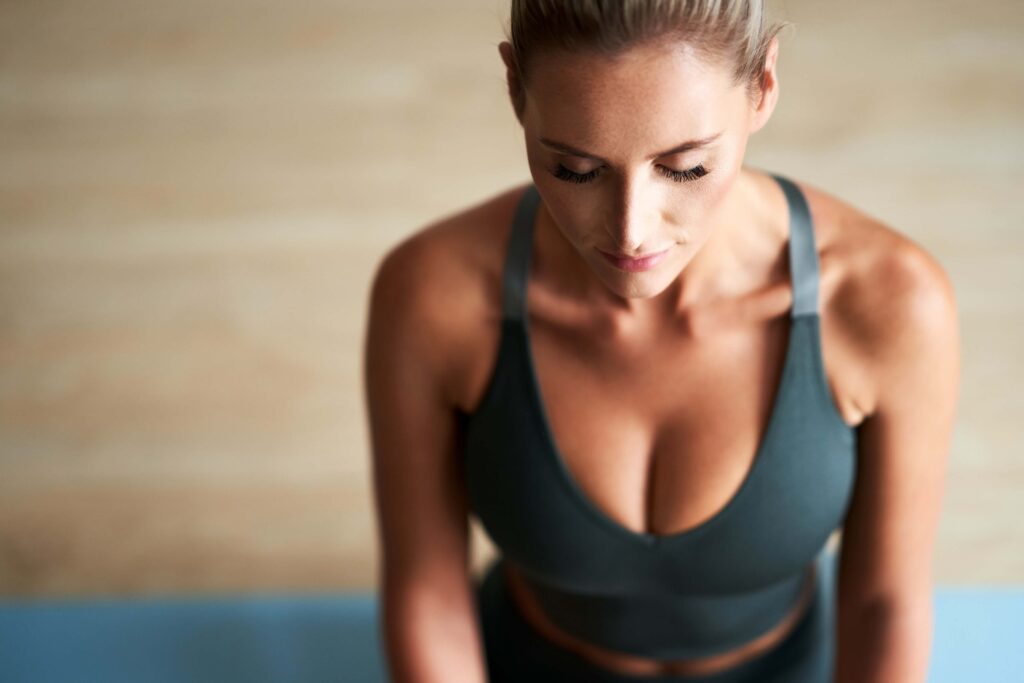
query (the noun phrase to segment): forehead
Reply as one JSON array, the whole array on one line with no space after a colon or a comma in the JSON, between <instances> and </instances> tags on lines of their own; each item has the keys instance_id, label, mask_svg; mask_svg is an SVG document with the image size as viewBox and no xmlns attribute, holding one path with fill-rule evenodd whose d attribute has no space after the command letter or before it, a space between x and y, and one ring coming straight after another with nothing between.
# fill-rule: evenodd
<instances>
[{"instance_id":1,"label":"forehead","mask_svg":"<svg viewBox=\"0 0 1024 683\"><path fill-rule=\"evenodd\" d=\"M538 53L530 63L526 116L550 135L569 135L578 141L581 137L607 137L612 131L643 128L687 129L694 132L722 126L742 99L741 87L733 85L730 71L722 64L708 60L684 43L635 47L612 57L597 53L548 49Z\"/></svg>"}]
</instances>

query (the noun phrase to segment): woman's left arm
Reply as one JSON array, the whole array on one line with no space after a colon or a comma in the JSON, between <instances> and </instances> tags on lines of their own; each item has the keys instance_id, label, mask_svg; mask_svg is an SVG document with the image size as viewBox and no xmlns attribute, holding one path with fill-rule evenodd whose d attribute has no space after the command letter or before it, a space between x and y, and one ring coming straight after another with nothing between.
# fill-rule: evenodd
<instances>
[{"instance_id":1,"label":"woman's left arm","mask_svg":"<svg viewBox=\"0 0 1024 683\"><path fill-rule=\"evenodd\" d=\"M898 240L897 247L878 260L860 286L863 291L848 297L850 320L857 320L855 333L863 342L875 400L868 416L858 428L858 461L857 480L843 528L838 571L835 683L924 683L928 672L933 628L933 596L932 563L959 387L959 326L953 288L943 269L925 251L909 240Z\"/></svg>"}]
</instances>

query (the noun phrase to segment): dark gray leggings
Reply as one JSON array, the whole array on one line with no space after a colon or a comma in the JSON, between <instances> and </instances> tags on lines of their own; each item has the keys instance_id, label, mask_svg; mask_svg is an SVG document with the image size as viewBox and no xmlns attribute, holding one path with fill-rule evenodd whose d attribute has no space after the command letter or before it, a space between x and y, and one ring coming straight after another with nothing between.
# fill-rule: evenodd
<instances>
[{"instance_id":1,"label":"dark gray leggings","mask_svg":"<svg viewBox=\"0 0 1024 683\"><path fill-rule=\"evenodd\" d=\"M523 618L506 592L500 559L493 562L478 585L478 598L490 683L513 683L543 681L569 683L831 683L834 652L834 611L835 551L821 553L818 568L818 584L812 605L795 629L774 648L725 671L699 676L648 676L613 672L602 668L544 638Z\"/></svg>"}]
</instances>

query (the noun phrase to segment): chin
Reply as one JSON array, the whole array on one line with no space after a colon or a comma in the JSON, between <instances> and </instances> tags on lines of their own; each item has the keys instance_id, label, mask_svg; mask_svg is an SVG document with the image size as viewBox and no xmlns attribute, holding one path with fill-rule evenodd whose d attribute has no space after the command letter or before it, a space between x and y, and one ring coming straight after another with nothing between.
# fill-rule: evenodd
<instances>
[{"instance_id":1,"label":"chin","mask_svg":"<svg viewBox=\"0 0 1024 683\"><path fill-rule=\"evenodd\" d=\"M633 299L648 299L658 296L666 290L673 280L672 274L668 270L657 269L653 271L635 273L617 272L618 277L610 282L606 280L606 284L610 290L622 298Z\"/></svg>"}]
</instances>

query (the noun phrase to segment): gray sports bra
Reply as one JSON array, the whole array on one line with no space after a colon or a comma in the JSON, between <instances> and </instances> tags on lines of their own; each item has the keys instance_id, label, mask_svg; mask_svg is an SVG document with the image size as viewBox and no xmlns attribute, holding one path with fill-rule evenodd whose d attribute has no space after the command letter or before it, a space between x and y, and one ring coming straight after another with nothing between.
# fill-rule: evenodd
<instances>
[{"instance_id":1,"label":"gray sports bra","mask_svg":"<svg viewBox=\"0 0 1024 683\"><path fill-rule=\"evenodd\" d=\"M606 649L658 659L702 657L733 649L772 629L793 607L830 535L844 521L855 478L856 428L845 424L831 397L821 356L818 305L818 259L809 211L803 193L790 180L773 175L783 189L790 209L788 251L793 294L788 343L782 375L766 427L752 466L739 489L724 507L697 527L666 536L635 532L609 518L585 495L560 457L542 402L530 349L526 297L534 221L540 197L532 184L519 201L509 239L503 277L503 317L497 361L483 398L473 413L463 414L465 475L471 509L503 556L522 572L548 619L567 633Z\"/></svg>"}]
</instances>

